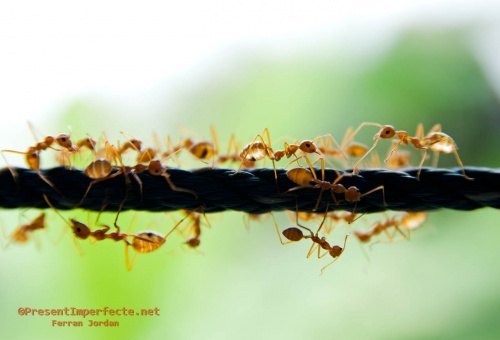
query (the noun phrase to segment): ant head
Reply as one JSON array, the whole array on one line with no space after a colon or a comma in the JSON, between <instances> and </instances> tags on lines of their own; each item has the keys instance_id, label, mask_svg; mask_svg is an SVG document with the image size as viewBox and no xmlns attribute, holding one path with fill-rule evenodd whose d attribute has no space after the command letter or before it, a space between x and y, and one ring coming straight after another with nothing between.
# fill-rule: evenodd
<instances>
[{"instance_id":1,"label":"ant head","mask_svg":"<svg viewBox=\"0 0 500 340\"><path fill-rule=\"evenodd\" d=\"M291 228L285 229L282 233L288 240L293 241L300 241L304 236L303 237L303 233L300 229L293 227Z\"/></svg>"},{"instance_id":2,"label":"ant head","mask_svg":"<svg viewBox=\"0 0 500 340\"><path fill-rule=\"evenodd\" d=\"M33 226L36 226L36 228L44 228L45 218L45 214L43 211L32 223Z\"/></svg>"},{"instance_id":3,"label":"ant head","mask_svg":"<svg viewBox=\"0 0 500 340\"><path fill-rule=\"evenodd\" d=\"M72 142L70 136L67 134L59 134L55 139L56 143L62 147L65 148L71 148L72 146Z\"/></svg>"},{"instance_id":4,"label":"ant head","mask_svg":"<svg viewBox=\"0 0 500 340\"><path fill-rule=\"evenodd\" d=\"M91 232L89 228L84 224L73 219L70 220L72 225L71 227L75 236L81 239L86 239L90 236Z\"/></svg>"},{"instance_id":5,"label":"ant head","mask_svg":"<svg viewBox=\"0 0 500 340\"><path fill-rule=\"evenodd\" d=\"M46 136L43 141L42 143L46 145L48 147L54 143L54 137L50 136Z\"/></svg>"},{"instance_id":6,"label":"ant head","mask_svg":"<svg viewBox=\"0 0 500 340\"><path fill-rule=\"evenodd\" d=\"M142 146L142 141L136 139L132 139L129 141L131 145L135 150L140 151Z\"/></svg>"},{"instance_id":7,"label":"ant head","mask_svg":"<svg viewBox=\"0 0 500 340\"><path fill-rule=\"evenodd\" d=\"M395 128L393 126L389 125L384 125L377 135L375 135L374 139L380 138L387 139L394 137L396 134Z\"/></svg>"},{"instance_id":8,"label":"ant head","mask_svg":"<svg viewBox=\"0 0 500 340\"><path fill-rule=\"evenodd\" d=\"M148 170L151 175L157 176L162 175L165 171L164 167L163 166L159 160L153 160L149 163Z\"/></svg>"},{"instance_id":9,"label":"ant head","mask_svg":"<svg viewBox=\"0 0 500 340\"><path fill-rule=\"evenodd\" d=\"M80 146L84 146L91 150L95 150L96 142L93 138L89 137L82 139L79 143Z\"/></svg>"},{"instance_id":10,"label":"ant head","mask_svg":"<svg viewBox=\"0 0 500 340\"><path fill-rule=\"evenodd\" d=\"M198 247L199 246L201 242L199 238L192 238L183 243L186 243L189 247L194 248Z\"/></svg>"},{"instance_id":11,"label":"ant head","mask_svg":"<svg viewBox=\"0 0 500 340\"><path fill-rule=\"evenodd\" d=\"M317 153L317 147L313 141L309 140L305 140L301 142L299 146L300 150L306 153Z\"/></svg>"},{"instance_id":12,"label":"ant head","mask_svg":"<svg viewBox=\"0 0 500 340\"><path fill-rule=\"evenodd\" d=\"M360 192L358 188L354 186L348 187L345 193L345 200L348 202L359 202L361 198L361 196Z\"/></svg>"},{"instance_id":13,"label":"ant head","mask_svg":"<svg viewBox=\"0 0 500 340\"><path fill-rule=\"evenodd\" d=\"M334 245L329 252L331 256L335 258L336 257L340 256L342 254L343 250L344 249L337 245Z\"/></svg>"},{"instance_id":14,"label":"ant head","mask_svg":"<svg viewBox=\"0 0 500 340\"><path fill-rule=\"evenodd\" d=\"M192 139L189 138L185 140L183 144L185 148L190 148L194 143Z\"/></svg>"}]
</instances>

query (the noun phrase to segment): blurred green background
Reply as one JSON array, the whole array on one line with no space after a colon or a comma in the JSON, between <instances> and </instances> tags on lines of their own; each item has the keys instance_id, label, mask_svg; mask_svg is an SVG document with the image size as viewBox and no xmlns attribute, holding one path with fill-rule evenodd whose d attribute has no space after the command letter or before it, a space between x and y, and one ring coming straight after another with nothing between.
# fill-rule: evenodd
<instances>
[{"instance_id":1,"label":"blurred green background","mask_svg":"<svg viewBox=\"0 0 500 340\"><path fill-rule=\"evenodd\" d=\"M271 219L251 222L246 231L241 213L227 213L209 217L212 227L203 229L202 244L197 252L182 246L180 237L173 237L157 252L140 256L132 272L125 271L123 246L111 242L89 243L77 242L85 255L79 256L68 232L61 241L53 244L65 227L56 215L49 213L48 233L40 233L35 241L22 246L10 245L0 255L2 278L0 282L0 337L4 339L52 338L95 339L139 338L152 339L162 335L170 339L247 339L264 338L311 339L340 337L354 339L497 339L500 329L497 319L500 315L500 269L498 212L490 208L470 212L433 211L424 226L412 234L411 240L379 244L371 249L350 238L345 255L319 277L319 270L328 262L305 257L310 245L299 243L284 247L280 245ZM499 102L490 78L468 38L475 27L433 28L407 27L381 52L361 56L339 46L308 49L284 56L248 51L196 84L179 88L173 101L158 102L155 114L146 114L139 108L96 96L81 96L62 105L56 115L33 121L41 131L55 134L70 127L78 139L86 133L98 136L103 130L111 140L120 138L119 130L147 140L154 131L161 137L182 135L178 127L184 127L209 137L209 125L215 126L223 149L233 132L241 142L249 141L267 126L273 139L288 136L301 140L329 133L340 139L347 128L368 121L389 124L412 133L419 122L428 128L437 123L454 138L464 165L497 167L499 162L497 134L500 127ZM77 317L22 317L17 315L17 308L105 308L160 308L160 316L142 317L99 317L94 320L118 320L118 328L56 328L51 326L51 319L78 321ZM173 224L168 215L138 212L134 230L152 229L165 234ZM1 222L7 234L19 223L20 211L1 212ZM456 166L453 156L441 156L440 167ZM368 128L359 137L367 144L377 130ZM64 212L65 216L87 220L87 212ZM285 214L279 212L276 216L282 229L290 224ZM120 216L121 225L127 226L134 213L129 211ZM25 132L27 143L15 142L18 150L31 143L29 133ZM102 222L111 222L114 214L104 214ZM28 210L23 214L34 217L38 211ZM340 243L344 234L339 233L334 238Z\"/></svg>"}]
</instances>

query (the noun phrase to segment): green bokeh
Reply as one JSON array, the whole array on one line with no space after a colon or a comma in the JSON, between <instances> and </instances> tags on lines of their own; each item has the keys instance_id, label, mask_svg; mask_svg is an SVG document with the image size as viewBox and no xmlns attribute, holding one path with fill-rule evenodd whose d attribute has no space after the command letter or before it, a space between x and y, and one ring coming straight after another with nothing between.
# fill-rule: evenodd
<instances>
[{"instance_id":1,"label":"green bokeh","mask_svg":"<svg viewBox=\"0 0 500 340\"><path fill-rule=\"evenodd\" d=\"M154 338L161 334L173 339L337 338L404 339L438 338L443 339L497 338L500 328L496 319L500 312L500 295L496 289L500 283L497 249L500 235L496 211L485 209L471 212L441 211L431 213L424 227L412 234L412 240L378 244L372 248L362 247L351 237L345 255L322 275L317 275L326 262L304 257L309 245L298 243L283 248L279 243L271 219L250 222L249 230L245 230L242 213L228 213L210 217L211 227L203 230L200 252L186 250L177 234L158 252L140 256L132 272L125 271L123 246L110 241L93 244L77 242L84 255L80 257L68 233L55 246L49 241L58 237L65 227L56 215L51 214L48 237L40 237L41 245L9 246L0 257L3 279L0 285L3 327L0 331L1 338L103 338ZM56 120L61 130L70 124L75 136L105 132L111 140L120 138L119 131L125 131L136 136L149 136L153 130L161 136L181 136L180 125L209 137L209 125L215 126L223 150L233 132L242 141L249 141L267 126L273 140L286 136L302 140L329 133L340 139L347 128L368 121L389 124L412 133L419 122L428 128L437 123L456 140L464 164L495 167L499 160L494 139L500 123L498 101L461 33L412 31L404 35L384 54L373 60L350 59L340 52L331 57L313 54L279 59L254 58L236 62L226 71L194 88L180 90L179 101L154 117L142 116L140 112L123 113L119 104L112 105L90 98L75 99ZM160 317L108 317L121 323L117 328L56 328L51 326L52 317L19 317L16 308L105 308L160 308ZM132 230L153 229L166 234L174 221L168 215L139 213ZM368 144L378 129L367 128L358 138ZM6 212L3 225L17 225L16 212ZM439 166L456 166L453 156L442 156ZM120 215L120 224L127 229L134 212ZM87 212L70 211L64 216L87 220ZM340 227L331 242L341 243L347 229ZM290 223L284 214L275 214L282 229ZM101 223L111 223L114 215L104 214ZM77 321L74 317L59 319Z\"/></svg>"}]
</instances>

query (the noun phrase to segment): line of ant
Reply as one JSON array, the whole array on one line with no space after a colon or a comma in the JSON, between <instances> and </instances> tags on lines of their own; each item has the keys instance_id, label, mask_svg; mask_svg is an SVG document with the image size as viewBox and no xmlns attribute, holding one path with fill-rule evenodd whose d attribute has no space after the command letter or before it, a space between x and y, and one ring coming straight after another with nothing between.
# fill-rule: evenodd
<instances>
[{"instance_id":1,"label":"line of ant","mask_svg":"<svg viewBox=\"0 0 500 340\"><path fill-rule=\"evenodd\" d=\"M203 161L212 157L212 165L224 162L241 162L237 172L243 167L250 167L255 161L265 158L272 160L276 181L277 176L275 163L284 158L294 158L289 164L304 159L310 168L297 167L287 171L287 177L299 186L288 190L290 191L306 188L321 189L313 211L318 209L324 191L328 191L335 204L339 204L339 199L354 204L353 215L356 210L357 204L362 198L381 189L385 206L385 191L382 185L363 193L355 186L345 187L341 182L342 178L359 172L358 166L375 148L379 140L397 137L397 143L386 158L386 163L394 161L394 169L408 162L409 157L407 153L399 153L398 147L402 144L411 144L416 148L425 151L416 177L420 176L421 168L429 150L433 150L437 157L440 153L454 153L465 177L470 180L466 175L455 144L452 138L441 132L441 125L436 125L424 136L423 126L419 124L415 138L404 131L396 131L392 126L372 123L363 123L356 130L348 129L340 145L336 141L332 135L323 135L312 140L296 141L290 144L284 141L284 149L275 151L272 149L270 134L267 128L238 153L238 146L233 133L226 154L220 154L215 128L211 127L212 141L195 141L189 138L180 142L174 147L173 156L181 150L188 150L194 157ZM41 178L54 189L57 190L50 180L40 172L40 152L50 148L76 155L88 150L92 152L95 158L83 171L91 180L77 207L82 204L93 187L97 183L123 175L127 186L127 193L131 184L130 175L138 184L141 196L143 195L143 186L139 174L146 173L164 178L171 190L189 194L198 199L198 195L195 191L175 185L168 172L168 167L163 164L161 160L155 158L160 152L159 147L143 149L142 141L121 131L121 133L127 140L120 147L120 143L115 146L106 141L103 148L97 149L98 143L89 135L73 144L69 134L61 134L56 137L48 136L31 147L34 152L23 152L11 150L2 150L2 158L5 152L23 153L30 168L37 171ZM353 168L352 174L340 174L336 168L337 177L333 182L324 181L326 156L347 159L347 155L351 157L361 157ZM362 127L371 125L381 128L374 138L375 142L370 149L353 141ZM130 166L124 164L121 157L131 151L137 152L137 164ZM321 162L321 180L317 176L313 166L317 162ZM313 162L307 157L314 154L318 157ZM121 205L127 200L126 194ZM59 149L54 148L53 145L58 145ZM15 169L10 168L14 175ZM197 241L195 236L192 242Z\"/></svg>"},{"instance_id":2,"label":"line of ant","mask_svg":"<svg viewBox=\"0 0 500 340\"><path fill-rule=\"evenodd\" d=\"M199 198L197 193L191 190L177 187L172 181L166 167L162 164L161 160L155 159L149 159L157 153L155 152L148 153L149 164L144 164L140 162L133 166L127 166L123 164L122 157L123 153L130 149L134 149L138 152L140 157L144 156L141 152L142 141L132 138L123 145L116 147L105 141L105 153L103 158L98 158L91 162L83 171L86 176L92 179L86 191L77 206L81 206L94 184L102 181L111 179L123 174L125 178L127 189L131 184L128 174L132 175L135 180L139 185L141 198L143 194L143 189L142 182L137 174L146 172L153 176L164 177L171 190L178 192L184 192L192 195L197 199Z\"/></svg>"}]
</instances>

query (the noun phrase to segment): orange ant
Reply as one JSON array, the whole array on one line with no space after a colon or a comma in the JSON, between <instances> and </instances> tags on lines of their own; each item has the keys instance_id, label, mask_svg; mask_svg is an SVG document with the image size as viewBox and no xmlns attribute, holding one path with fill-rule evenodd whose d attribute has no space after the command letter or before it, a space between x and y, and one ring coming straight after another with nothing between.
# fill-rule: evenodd
<instances>
[{"instance_id":1,"label":"orange ant","mask_svg":"<svg viewBox=\"0 0 500 340\"><path fill-rule=\"evenodd\" d=\"M76 144L76 148L77 152L80 156L81 158L81 153L86 149L91 152L96 156L97 156L97 152L96 147L97 143L88 133L87 136L88 137L78 140Z\"/></svg>"},{"instance_id":2,"label":"orange ant","mask_svg":"<svg viewBox=\"0 0 500 340\"><path fill-rule=\"evenodd\" d=\"M218 153L218 143L217 136L215 128L212 125L211 128L212 142L204 141L196 142L189 138L185 139L182 147L178 147L174 148L174 152L178 149L182 149L183 148L187 150L196 158L202 161L208 160L208 159L212 158L215 163L215 158Z\"/></svg>"},{"instance_id":3,"label":"orange ant","mask_svg":"<svg viewBox=\"0 0 500 340\"><path fill-rule=\"evenodd\" d=\"M112 173L116 166L113 166L109 160L105 158L99 158L90 163L83 171L84 174L92 180L87 189L84 195L80 201L77 205L77 207L81 205L87 196L91 189L93 185L101 181L108 180L116 177L121 174L124 174L127 185L129 185L130 181L127 175L126 168L122 165L121 157L116 148L112 145L110 145L106 140L106 153L108 154L108 158L115 161L115 163L117 158L121 166L116 172Z\"/></svg>"},{"instance_id":4,"label":"orange ant","mask_svg":"<svg viewBox=\"0 0 500 340\"><path fill-rule=\"evenodd\" d=\"M313 253L317 246L318 252L318 258L322 258L326 255L329 254L334 260L321 269L321 275L325 269L339 259L345 250L348 237L346 234L343 247L337 245L331 246L328 242L325 237L319 237L319 234L325 221L327 215L328 207L316 233L313 233L312 230L304 226L299 223L298 215L297 213L296 225L308 231L310 235L304 235L301 229L294 227L286 229L281 233L290 241L286 242L283 242L275 219L274 221L276 230L278 234L281 244L285 245L305 239L310 239L313 243L308 253L306 258L309 258ZM325 253L321 254L321 249L327 250Z\"/></svg>"},{"instance_id":5,"label":"orange ant","mask_svg":"<svg viewBox=\"0 0 500 340\"><path fill-rule=\"evenodd\" d=\"M125 257L127 270L131 270L135 264L136 256L130 262L129 258L128 247L131 246L138 253L149 253L161 247L171 233L183 220L180 221L167 235L163 236L153 231L145 231L134 234L122 233L117 225L117 231L109 233L110 227L104 224L103 228L93 231L86 225L74 219L71 219L71 224L69 224L76 238L79 238L84 240L90 237L94 238L95 241L101 241L106 239L110 239L117 242L122 241L125 243ZM128 240L132 237L132 241Z\"/></svg>"},{"instance_id":6,"label":"orange ant","mask_svg":"<svg viewBox=\"0 0 500 340\"><path fill-rule=\"evenodd\" d=\"M325 157L320 150L320 149L313 141L309 140L305 140L301 142L296 141L292 144L284 143L284 150L277 151L274 158L278 161L285 156L289 158L294 155L296 159L288 163L285 167L293 162L297 162L299 165L299 159L303 157L306 161L310 169L312 169L312 166L320 159L321 163L322 178L324 178L325 168ZM312 163L308 160L307 154L312 154L314 153L320 156L318 159ZM332 139L338 145L331 135L326 135L317 138L327 137ZM299 157L296 153L300 150L304 154ZM336 171L338 175L338 171L336 170Z\"/></svg>"},{"instance_id":7,"label":"orange ant","mask_svg":"<svg viewBox=\"0 0 500 340\"><path fill-rule=\"evenodd\" d=\"M338 213L333 212L329 212L327 216L332 223L330 223L334 226L328 226L328 224L324 224L323 230L326 236L333 232L336 228L336 224L341 221L344 221L350 224L354 222L365 214L355 216L359 214L354 214L350 212ZM321 216L316 213L301 211L295 212L299 220L308 221L312 221L317 219L321 219ZM288 218L293 222L295 221L295 216ZM287 211L287 213L294 214L291 212Z\"/></svg>"},{"instance_id":8,"label":"orange ant","mask_svg":"<svg viewBox=\"0 0 500 340\"><path fill-rule=\"evenodd\" d=\"M385 161L386 162L398 148L402 144L406 145L410 144L417 149L426 150L419 166L419 170L417 174L417 180L419 178L423 164L430 149L438 153L451 153L453 152L459 165L461 166L464 177L468 180L474 180L465 174L465 170L457 151L457 147L453 139L448 135L442 132L441 131L441 124L436 124L424 138L423 136L423 125L419 124L417 128L417 137L412 137L405 131L396 131L394 127L390 125L382 125L374 123L363 123L358 128L353 135L363 126L370 125L380 127L379 131L374 137L375 141L373 145L367 152L356 164L353 169L353 173L359 173L358 165L375 147L380 139L389 139L395 137L399 139L398 143L392 150L389 156Z\"/></svg>"},{"instance_id":9,"label":"orange ant","mask_svg":"<svg viewBox=\"0 0 500 340\"><path fill-rule=\"evenodd\" d=\"M91 151L93 152L97 151L95 149L97 142L90 136L87 137L82 139L78 141L77 142L77 149L80 150L84 148L86 148Z\"/></svg>"},{"instance_id":10,"label":"orange ant","mask_svg":"<svg viewBox=\"0 0 500 340\"><path fill-rule=\"evenodd\" d=\"M359 240L360 242L365 243L370 242L372 237L378 235L383 232L384 232L391 241L394 237L390 235L387 230L388 228L393 227L407 240L407 236L399 229L400 223L401 222L397 221L395 216L391 216L393 217L387 219L383 222L376 222L372 229L368 231L354 231L355 235Z\"/></svg>"},{"instance_id":11,"label":"orange ant","mask_svg":"<svg viewBox=\"0 0 500 340\"><path fill-rule=\"evenodd\" d=\"M399 220L397 220L397 216L393 216L387 219L383 222L376 222L371 230L367 231L356 231L354 232L356 236L361 242L366 243L370 241L372 237L384 232L391 241L394 237L396 232L400 234L407 240L409 240L409 235L410 231L415 229L421 226L425 221L427 217L427 213L423 212L405 212ZM395 227L395 232L392 236L386 231L391 227ZM407 230L407 234L404 233L400 228Z\"/></svg>"},{"instance_id":12,"label":"orange ant","mask_svg":"<svg viewBox=\"0 0 500 340\"><path fill-rule=\"evenodd\" d=\"M116 231L108 233L111 228L107 225L102 225L103 228L92 231L87 225L74 219L70 219L69 223L55 208L49 201L47 196L43 195L48 204L65 223L71 228L75 238L85 240L91 237L96 241L100 241L108 239L118 242L123 241L125 244L125 257L127 270L131 270L135 263L137 254L130 262L128 248L130 245L138 253L148 253L159 249L170 235L190 214L182 219L164 236L154 231L143 231L136 234L122 233L120 228L116 223L118 218L119 212L116 217L114 224ZM129 240L131 237L132 241Z\"/></svg>"},{"instance_id":13,"label":"orange ant","mask_svg":"<svg viewBox=\"0 0 500 340\"><path fill-rule=\"evenodd\" d=\"M197 248L201 242L200 238L201 232L201 216L203 215L208 226L211 226L204 212L200 213L193 211L190 212L186 211L190 217L191 222L184 230L188 229L190 233L194 236L188 239L184 243L191 248Z\"/></svg>"},{"instance_id":14,"label":"orange ant","mask_svg":"<svg viewBox=\"0 0 500 340\"><path fill-rule=\"evenodd\" d=\"M264 215L263 214L249 213L245 213L243 216L243 222L246 230L248 233L250 226L250 222L251 220L260 222L261 223L262 223L267 220L267 219L269 216L268 214ZM268 213L271 214L272 214L272 212Z\"/></svg>"},{"instance_id":15,"label":"orange ant","mask_svg":"<svg viewBox=\"0 0 500 340\"><path fill-rule=\"evenodd\" d=\"M143 151L141 151L137 157L137 163L148 163L153 160L156 156L157 155L157 151L154 149L152 148L148 148Z\"/></svg>"},{"instance_id":16,"label":"orange ant","mask_svg":"<svg viewBox=\"0 0 500 340\"><path fill-rule=\"evenodd\" d=\"M130 149L134 149L135 151L140 152L142 147L142 141L137 139L130 135L129 135L122 131L119 132L124 136L128 138L128 141L118 148L117 153L119 155L123 155L126 151Z\"/></svg>"},{"instance_id":17,"label":"orange ant","mask_svg":"<svg viewBox=\"0 0 500 340\"><path fill-rule=\"evenodd\" d=\"M462 169L462 172L465 178L470 181L475 179L468 177L465 173L464 166L458 154L457 149L458 149L453 139L448 135L442 132L438 131L430 131L420 142L421 146L420 148L425 150L425 152L421 162L419 166L419 171L417 174L417 178L419 178L422 167L425 160L427 156L429 149L433 150L436 155L436 164L439 153L443 153L448 154L453 152L457 161L457 162Z\"/></svg>"},{"instance_id":18,"label":"orange ant","mask_svg":"<svg viewBox=\"0 0 500 340\"><path fill-rule=\"evenodd\" d=\"M399 150L397 151L392 153L392 157L390 154L387 159L386 166L389 169L400 169L404 167L409 166L411 157L411 155L409 151L405 151Z\"/></svg>"},{"instance_id":19,"label":"orange ant","mask_svg":"<svg viewBox=\"0 0 500 340\"><path fill-rule=\"evenodd\" d=\"M140 173L147 172L153 176L159 176L164 177L172 191L183 192L191 194L197 199L199 198L197 193L189 189L179 188L171 181L170 176L167 171L167 167L162 165L160 160L151 160L148 165L141 164L139 163L132 167L122 165L122 169L108 178L114 177L121 173L125 173L127 185L130 185L130 182L128 178L128 174L131 174L137 182L139 184L141 196L142 198L143 189L142 182L137 174ZM123 199L122 206L125 201L125 199Z\"/></svg>"},{"instance_id":20,"label":"orange ant","mask_svg":"<svg viewBox=\"0 0 500 340\"><path fill-rule=\"evenodd\" d=\"M239 155L242 160L242 162L238 169L233 175L239 172L243 166L249 162L253 162L252 163L267 157L272 161L273 165L276 183L277 183L277 173L275 163L275 161L279 161L284 155L284 152L279 152L275 154L271 146L270 136L268 128L265 128L262 133L257 135L252 142L246 145L242 150ZM267 145L262 136L265 135L267 139Z\"/></svg>"},{"instance_id":21,"label":"orange ant","mask_svg":"<svg viewBox=\"0 0 500 340\"><path fill-rule=\"evenodd\" d=\"M167 239L173 231L177 229L180 224L187 218L191 216L192 212L177 222L173 228L164 236L154 231L142 231L136 234L128 234L128 237L132 237L132 243L127 239L124 240L126 244L125 249L126 264L126 268L130 271L133 267L137 258L137 253L149 253L154 251L158 249L165 243ZM128 247L132 246L136 253L132 261L129 261ZM115 225L119 233L119 227Z\"/></svg>"},{"instance_id":22,"label":"orange ant","mask_svg":"<svg viewBox=\"0 0 500 340\"><path fill-rule=\"evenodd\" d=\"M426 212L407 212L403 217L400 222L401 227L406 230L407 230L409 234L411 231L416 229L422 225L426 220L428 215Z\"/></svg>"},{"instance_id":23,"label":"orange ant","mask_svg":"<svg viewBox=\"0 0 500 340\"><path fill-rule=\"evenodd\" d=\"M365 154L368 149L365 145L359 143L351 142L350 141L351 136L353 132L352 128L349 128L346 132L343 139L341 144L339 145L332 135L328 134L323 136L317 137L315 140L323 138L321 143L319 147L320 152L326 155L336 158L343 157L347 163L348 161L347 154L351 157L359 157ZM332 141L336 144L337 150L333 146ZM327 138L325 143L324 139L325 136Z\"/></svg>"},{"instance_id":24,"label":"orange ant","mask_svg":"<svg viewBox=\"0 0 500 340\"><path fill-rule=\"evenodd\" d=\"M11 150L1 150L1 154L4 161L8 164L3 152L7 152L20 154L24 154L26 162L29 168L37 173L42 180L55 190L57 190L52 182L48 179L41 173L40 164L40 160L39 151L34 147L29 147L27 152L22 152ZM15 181L18 176L19 176L15 168L9 166L9 169Z\"/></svg>"},{"instance_id":25,"label":"orange ant","mask_svg":"<svg viewBox=\"0 0 500 340\"><path fill-rule=\"evenodd\" d=\"M43 181L47 183L51 187L55 190L57 190L52 182L47 179L41 172L40 165L40 152L49 149L47 148L55 149L51 146L55 143L58 144L61 148L70 152L76 151L76 147L72 144L70 136L67 134L60 134L55 137L50 136L46 136L42 142L37 142L35 146L31 146L24 152L13 150L1 150L0 152L4 160L8 165L8 163L5 157L4 152L19 154L25 155L25 161L29 168L37 173ZM9 170L14 178L18 177L17 171L13 168L9 166ZM30 123L28 123L32 132L33 128Z\"/></svg>"},{"instance_id":26,"label":"orange ant","mask_svg":"<svg viewBox=\"0 0 500 340\"><path fill-rule=\"evenodd\" d=\"M337 205L339 204L335 194L344 194L344 199L349 203L355 203L354 209L352 214L354 214L357 204L361 199L361 198L381 189L382 191L384 205L387 205L385 201L385 195L384 186L382 185L362 194L358 188L353 186L346 188L341 184L337 183L344 177L349 176L344 174L339 176L331 183L327 181L317 179L315 172L304 168L295 168L287 171L287 177L293 182L300 186L287 190L292 191L304 188L320 188L320 193L313 211L317 210L322 196L323 191L330 191L331 196Z\"/></svg>"},{"instance_id":27,"label":"orange ant","mask_svg":"<svg viewBox=\"0 0 500 340\"><path fill-rule=\"evenodd\" d=\"M254 167L254 161L250 160L243 160L240 155L239 149L239 145L236 141L236 138L234 134L232 134L229 141L228 148L226 154L219 155L219 156L216 162L218 164L222 164L226 162L235 163L242 162L241 166L246 168L250 168ZM234 149L234 151L231 150Z\"/></svg>"},{"instance_id":28,"label":"orange ant","mask_svg":"<svg viewBox=\"0 0 500 340\"><path fill-rule=\"evenodd\" d=\"M160 176L165 178L171 190L179 192L183 192L191 194L197 199L199 198L198 194L192 190L181 188L176 187L170 178L170 174L168 174L167 169L168 167L162 165L160 160L152 160L147 167L144 167L140 170L144 171L147 170L151 175L156 176Z\"/></svg>"},{"instance_id":29,"label":"orange ant","mask_svg":"<svg viewBox=\"0 0 500 340\"><path fill-rule=\"evenodd\" d=\"M45 213L42 212L39 216L34 219L29 223L19 226L9 237L10 241L17 243L26 243L29 239L29 235L36 230L45 228ZM5 249L8 245L8 242L5 247ZM4 246L1 247L4 248Z\"/></svg>"}]
</instances>

